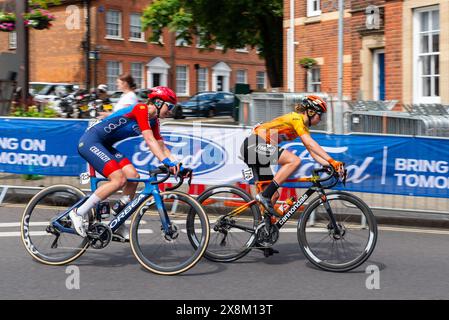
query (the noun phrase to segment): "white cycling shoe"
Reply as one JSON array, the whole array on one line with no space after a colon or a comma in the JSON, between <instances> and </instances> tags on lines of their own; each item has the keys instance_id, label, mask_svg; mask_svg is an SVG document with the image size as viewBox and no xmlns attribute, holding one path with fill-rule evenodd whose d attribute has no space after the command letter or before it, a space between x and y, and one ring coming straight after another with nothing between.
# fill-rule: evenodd
<instances>
[{"instance_id":1,"label":"white cycling shoe","mask_svg":"<svg viewBox=\"0 0 449 320\"><path fill-rule=\"evenodd\" d=\"M87 235L86 231L88 224L87 220L82 216L77 214L75 210L76 209L69 211L69 217L72 221L72 225L77 233L79 235L82 237L86 237Z\"/></svg>"}]
</instances>

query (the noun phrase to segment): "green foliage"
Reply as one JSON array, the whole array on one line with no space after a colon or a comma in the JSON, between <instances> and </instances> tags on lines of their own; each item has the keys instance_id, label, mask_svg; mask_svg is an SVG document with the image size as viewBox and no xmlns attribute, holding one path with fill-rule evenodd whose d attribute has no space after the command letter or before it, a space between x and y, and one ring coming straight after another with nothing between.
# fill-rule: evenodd
<instances>
[{"instance_id":1,"label":"green foliage","mask_svg":"<svg viewBox=\"0 0 449 320\"><path fill-rule=\"evenodd\" d=\"M14 13L9 13L4 11L0 11L0 31L5 32L10 32L14 30L15 28L16 17Z\"/></svg>"},{"instance_id":2,"label":"green foliage","mask_svg":"<svg viewBox=\"0 0 449 320\"><path fill-rule=\"evenodd\" d=\"M151 29L150 39L157 42L165 26L171 30L180 32L177 38L183 38L190 44L194 35L201 35L201 45L209 47L217 42L224 46L225 50L229 48L241 48L247 45L260 47L263 56L265 44L261 26L264 22L264 17L271 17L282 21L282 0L244 0L228 1L206 0L156 0L145 9L142 17L143 29ZM281 32L278 36L283 37Z\"/></svg>"},{"instance_id":3,"label":"green foliage","mask_svg":"<svg viewBox=\"0 0 449 320\"><path fill-rule=\"evenodd\" d=\"M59 0L29 0L29 5L32 7L37 7L46 8L51 4L56 5L60 5L61 3L61 1Z\"/></svg>"},{"instance_id":4,"label":"green foliage","mask_svg":"<svg viewBox=\"0 0 449 320\"><path fill-rule=\"evenodd\" d=\"M14 22L16 21L16 17L14 13L11 13L0 10L0 21L5 22Z\"/></svg>"},{"instance_id":5,"label":"green foliage","mask_svg":"<svg viewBox=\"0 0 449 320\"><path fill-rule=\"evenodd\" d=\"M223 46L224 50L232 48L241 48L246 46L257 47L260 55L266 59L267 68L272 85L274 79L277 84L282 81L282 71L283 5L283 0L235 0L231 1L219 0L154 0L144 11L142 17L142 25L144 30L150 30L149 40L158 42L164 28L168 27L170 31L178 31L178 39L183 39L191 44L194 36L200 35L200 45L207 49L218 43Z\"/></svg>"},{"instance_id":6,"label":"green foliage","mask_svg":"<svg viewBox=\"0 0 449 320\"><path fill-rule=\"evenodd\" d=\"M42 112L39 112L38 108L35 106L31 106L27 109L22 107L16 108L17 109L13 112L12 112L11 116L18 117L27 117L46 118L53 118L57 117L57 115L56 111L46 106Z\"/></svg>"},{"instance_id":7,"label":"green foliage","mask_svg":"<svg viewBox=\"0 0 449 320\"><path fill-rule=\"evenodd\" d=\"M315 59L307 57L303 58L299 61L299 63L300 65L306 69L309 69L313 67L317 62Z\"/></svg>"}]
</instances>

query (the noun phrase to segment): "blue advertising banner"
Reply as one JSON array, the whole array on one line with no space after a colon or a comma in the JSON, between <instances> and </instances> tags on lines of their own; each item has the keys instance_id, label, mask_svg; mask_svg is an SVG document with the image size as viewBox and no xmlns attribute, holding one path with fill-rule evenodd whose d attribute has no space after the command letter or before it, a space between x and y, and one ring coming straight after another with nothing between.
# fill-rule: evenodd
<instances>
[{"instance_id":1,"label":"blue advertising banner","mask_svg":"<svg viewBox=\"0 0 449 320\"><path fill-rule=\"evenodd\" d=\"M363 192L439 197L449 198L449 139L420 138L416 137L373 136L361 135L336 135L312 134L313 138L323 147L330 156L340 161L345 162L349 177L345 187L340 186L340 189ZM281 144L302 158L302 164L296 176L309 176L313 167L318 166L304 147L299 139ZM298 185L292 183L288 185L293 187Z\"/></svg>"},{"instance_id":2,"label":"blue advertising banner","mask_svg":"<svg viewBox=\"0 0 449 320\"><path fill-rule=\"evenodd\" d=\"M88 121L29 119L0 118L0 172L62 176L78 176L81 172L85 171L86 164L79 155L77 149L79 138L86 129L88 125Z\"/></svg>"},{"instance_id":3,"label":"blue advertising banner","mask_svg":"<svg viewBox=\"0 0 449 320\"><path fill-rule=\"evenodd\" d=\"M345 162L349 176L346 186L337 187L350 191L406 195L449 198L449 139L361 135L331 135L312 133L312 137L335 159ZM78 140L88 127L88 121L76 121L33 119L0 118L0 172L68 176L77 176L86 170L86 163L77 152ZM178 160L182 161L184 165L193 169L195 174L194 184L218 184L238 182L243 180L241 171L247 167L240 158L240 147L244 138L250 133L249 129L238 127L194 127L174 125L162 125L162 134L167 146ZM133 137L117 143L115 147L131 160L143 178L150 167L160 165L159 160L152 155L141 137ZM281 144L303 160L295 177L310 176L313 167L319 167L302 144L300 139ZM289 184L285 186L304 188L304 184Z\"/></svg>"}]
</instances>

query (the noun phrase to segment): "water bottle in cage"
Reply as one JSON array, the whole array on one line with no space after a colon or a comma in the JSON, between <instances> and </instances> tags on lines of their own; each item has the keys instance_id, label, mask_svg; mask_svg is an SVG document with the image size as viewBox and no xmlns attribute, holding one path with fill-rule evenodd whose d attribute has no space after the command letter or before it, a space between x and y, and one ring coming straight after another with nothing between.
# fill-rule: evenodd
<instances>
[{"instance_id":1,"label":"water bottle in cage","mask_svg":"<svg viewBox=\"0 0 449 320\"><path fill-rule=\"evenodd\" d=\"M109 217L110 215L110 203L106 201L104 202L100 202L97 206L97 217L101 217L101 219L105 219Z\"/></svg>"},{"instance_id":2,"label":"water bottle in cage","mask_svg":"<svg viewBox=\"0 0 449 320\"><path fill-rule=\"evenodd\" d=\"M289 198L283 203L285 204L280 205L278 209L278 213L281 213L279 214L284 215L296 201L297 200L296 197L293 196Z\"/></svg>"}]
</instances>

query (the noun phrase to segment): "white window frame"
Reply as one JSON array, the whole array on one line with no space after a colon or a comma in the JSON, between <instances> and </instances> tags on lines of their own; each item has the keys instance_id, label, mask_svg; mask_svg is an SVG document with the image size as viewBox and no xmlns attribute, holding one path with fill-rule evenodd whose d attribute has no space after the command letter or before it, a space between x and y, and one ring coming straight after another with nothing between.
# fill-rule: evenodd
<instances>
[{"instance_id":1,"label":"white window frame","mask_svg":"<svg viewBox=\"0 0 449 320\"><path fill-rule=\"evenodd\" d=\"M106 78L107 82L108 90L113 91L117 91L118 89L116 86L116 80L121 73L122 75L122 62L118 61L113 61L111 60L106 62ZM109 68L110 63L118 63L118 70L117 75L116 75L114 80L110 81L110 77Z\"/></svg>"},{"instance_id":2,"label":"white window frame","mask_svg":"<svg viewBox=\"0 0 449 320\"><path fill-rule=\"evenodd\" d=\"M307 0L307 17L310 17L317 16L321 15L321 1L319 0ZM316 4L318 5L318 9L315 9L314 6Z\"/></svg>"},{"instance_id":3,"label":"white window frame","mask_svg":"<svg viewBox=\"0 0 449 320\"><path fill-rule=\"evenodd\" d=\"M163 46L164 42L164 39L162 33L159 38L159 42L157 41L150 41L151 44L158 44L158 46L160 42Z\"/></svg>"},{"instance_id":4,"label":"white window frame","mask_svg":"<svg viewBox=\"0 0 449 320\"><path fill-rule=\"evenodd\" d=\"M144 63L138 62L132 62L130 66L131 73L132 77L136 80L140 79L140 81L136 81L137 86L137 90L138 89L144 88ZM137 66L135 65L140 65L140 76L137 77L135 73L134 74L133 66Z\"/></svg>"},{"instance_id":5,"label":"white window frame","mask_svg":"<svg viewBox=\"0 0 449 320\"><path fill-rule=\"evenodd\" d=\"M186 40L182 38L180 39L176 39L176 41L175 45L179 47L190 47L190 46ZM178 31L177 30L175 34L176 38L178 36L180 32Z\"/></svg>"},{"instance_id":6,"label":"white window frame","mask_svg":"<svg viewBox=\"0 0 449 320\"><path fill-rule=\"evenodd\" d=\"M265 71L256 71L256 89L260 90L262 89L266 89L267 87L267 76ZM259 78L259 74L262 74L263 76L263 87L261 88L259 88L259 84L261 84L258 82Z\"/></svg>"},{"instance_id":7,"label":"white window frame","mask_svg":"<svg viewBox=\"0 0 449 320\"><path fill-rule=\"evenodd\" d=\"M320 92L321 90L321 68L317 67L314 67L307 70L307 91L310 92ZM312 80L313 70L319 70L320 74L320 81L317 81L313 82ZM317 91L313 89L313 86L315 86L318 85L320 86L320 90Z\"/></svg>"},{"instance_id":8,"label":"white window frame","mask_svg":"<svg viewBox=\"0 0 449 320\"><path fill-rule=\"evenodd\" d=\"M117 40L125 40L123 39L122 30L122 12L118 10L107 10L105 15L106 33L106 39ZM118 29L119 33L116 37L116 35L109 35L108 32L108 26L107 28L109 22L108 21L108 14L113 12L118 13L118 21L119 19L118 25Z\"/></svg>"},{"instance_id":9,"label":"white window frame","mask_svg":"<svg viewBox=\"0 0 449 320\"><path fill-rule=\"evenodd\" d=\"M132 17L135 16L139 16L139 22L142 15L138 13L132 13L128 16L130 17L129 32L129 40L135 42L146 42L145 39L145 32L141 30L142 26L141 23L141 21L139 26L135 25L132 25ZM132 37L132 27L139 27L140 29L140 38Z\"/></svg>"},{"instance_id":10,"label":"white window frame","mask_svg":"<svg viewBox=\"0 0 449 320\"><path fill-rule=\"evenodd\" d=\"M201 67L197 70L198 74L198 81L197 88L198 86L198 91L208 91L209 89L208 72L208 68L204 67ZM200 80L200 70L206 71L204 73L204 79ZM199 81L200 83L200 81L205 83L205 84L204 88L200 88Z\"/></svg>"},{"instance_id":11,"label":"white window frame","mask_svg":"<svg viewBox=\"0 0 449 320\"><path fill-rule=\"evenodd\" d=\"M13 31L8 33L8 46L9 50L16 50L17 48L17 32L15 31Z\"/></svg>"},{"instance_id":12,"label":"white window frame","mask_svg":"<svg viewBox=\"0 0 449 320\"><path fill-rule=\"evenodd\" d=\"M430 35L435 32L439 32L439 50L441 50L441 12L440 8L437 4L436 6L432 6L414 9L413 16L413 70L414 77L413 83L414 91L413 99L414 103L421 103L426 104L437 103L441 103L441 64L440 66L440 74L433 74L429 77L439 77L439 92L440 96L423 96L423 86L421 73L422 67L421 57L428 56L438 55L438 57L441 61L441 51L437 52L430 52L426 54L420 53L420 33L421 35L420 26L420 14L424 12L429 12L437 10L439 11L439 30L430 30L425 32ZM433 93L434 86L432 85L433 81L431 81L431 93ZM434 69L434 65L432 64L430 69Z\"/></svg>"},{"instance_id":13,"label":"white window frame","mask_svg":"<svg viewBox=\"0 0 449 320\"><path fill-rule=\"evenodd\" d=\"M223 50L224 48L224 46L220 43L216 43L215 45L215 49L218 50Z\"/></svg>"},{"instance_id":14,"label":"white window frame","mask_svg":"<svg viewBox=\"0 0 449 320\"><path fill-rule=\"evenodd\" d=\"M373 99L376 100L380 100L379 83L379 54L385 54L385 49L375 49L373 52Z\"/></svg>"},{"instance_id":15,"label":"white window frame","mask_svg":"<svg viewBox=\"0 0 449 320\"><path fill-rule=\"evenodd\" d=\"M176 92L178 96L182 97L189 96L189 69L187 65L177 65L176 68ZM185 89L184 91L179 89L178 84L178 82L180 79L178 77L178 68L185 68L186 79L181 79L182 80L185 80L186 84L185 85Z\"/></svg>"},{"instance_id":16,"label":"white window frame","mask_svg":"<svg viewBox=\"0 0 449 320\"><path fill-rule=\"evenodd\" d=\"M248 84L248 74L247 70L243 69L239 69L237 70L236 71L236 85L237 83L242 84ZM242 73L243 72L243 82L239 81L242 79L239 80L239 75L241 78Z\"/></svg>"},{"instance_id":17,"label":"white window frame","mask_svg":"<svg viewBox=\"0 0 449 320\"><path fill-rule=\"evenodd\" d=\"M241 48L236 49L236 52L243 53L249 53L249 52L246 46Z\"/></svg>"}]
</instances>

